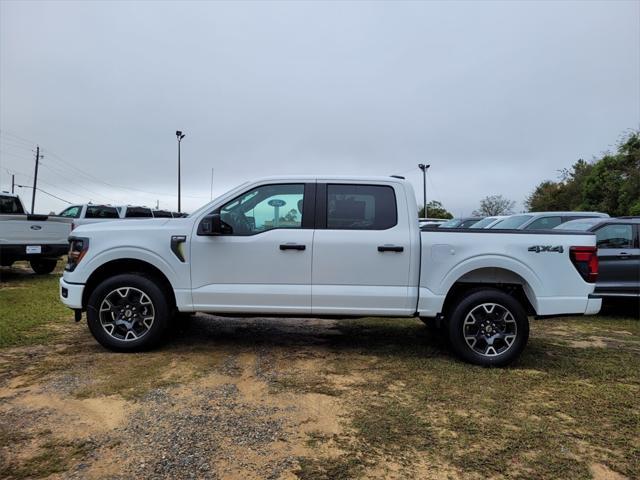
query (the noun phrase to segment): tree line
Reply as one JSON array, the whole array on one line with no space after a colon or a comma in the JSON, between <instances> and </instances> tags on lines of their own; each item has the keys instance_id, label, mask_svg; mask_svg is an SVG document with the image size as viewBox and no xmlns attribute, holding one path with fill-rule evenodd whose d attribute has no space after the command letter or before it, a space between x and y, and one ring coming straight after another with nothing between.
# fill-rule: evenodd
<instances>
[{"instance_id":1,"label":"tree line","mask_svg":"<svg viewBox=\"0 0 640 480\"><path fill-rule=\"evenodd\" d=\"M640 215L640 131L633 131L623 137L616 147L615 152L608 152L590 161L579 159L571 167L560 170L557 181L546 180L537 185L524 202L526 210L530 212L545 211L595 211L607 213L611 216ZM472 215L483 216L507 215L513 213L515 202L500 195L490 195L481 200L479 208ZM445 209L441 202L433 200L427 204L428 216L434 218L453 218L452 214ZM424 209L420 209L419 216L424 217Z\"/></svg>"}]
</instances>

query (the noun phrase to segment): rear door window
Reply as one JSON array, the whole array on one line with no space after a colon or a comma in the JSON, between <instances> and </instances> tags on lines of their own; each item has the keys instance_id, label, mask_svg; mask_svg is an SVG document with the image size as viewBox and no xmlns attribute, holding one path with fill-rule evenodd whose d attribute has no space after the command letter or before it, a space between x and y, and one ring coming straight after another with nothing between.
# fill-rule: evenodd
<instances>
[{"instance_id":1,"label":"rear door window","mask_svg":"<svg viewBox=\"0 0 640 480\"><path fill-rule=\"evenodd\" d=\"M549 217L542 217L535 220L525 227L525 230L533 230L548 229L552 229L562 223L562 217L556 216L551 216Z\"/></svg>"},{"instance_id":2,"label":"rear door window","mask_svg":"<svg viewBox=\"0 0 640 480\"><path fill-rule=\"evenodd\" d=\"M633 248L634 239L633 232L633 226L630 224L610 224L604 226L596 231L597 243L597 247L600 249L622 249Z\"/></svg>"},{"instance_id":3,"label":"rear door window","mask_svg":"<svg viewBox=\"0 0 640 480\"><path fill-rule=\"evenodd\" d=\"M327 188L327 229L367 230L382 230L390 228L397 224L397 209L394 189L389 186L375 185L329 184Z\"/></svg>"}]
</instances>

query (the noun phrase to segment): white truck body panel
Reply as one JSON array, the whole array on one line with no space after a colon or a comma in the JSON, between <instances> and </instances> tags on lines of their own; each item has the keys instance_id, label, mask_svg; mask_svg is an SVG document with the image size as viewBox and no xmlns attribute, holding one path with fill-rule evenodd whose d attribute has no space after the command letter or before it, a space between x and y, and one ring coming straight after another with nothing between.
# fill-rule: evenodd
<instances>
[{"instance_id":1,"label":"white truck body panel","mask_svg":"<svg viewBox=\"0 0 640 480\"><path fill-rule=\"evenodd\" d=\"M68 242L68 237L71 230L71 219L53 216L10 213L12 214L0 214L0 263L7 266L18 260L27 260L39 257L56 258L65 253ZM20 210L25 211L21 201L17 195L2 193L1 196L5 199L16 202Z\"/></svg>"},{"instance_id":2,"label":"white truck body panel","mask_svg":"<svg viewBox=\"0 0 640 480\"><path fill-rule=\"evenodd\" d=\"M595 236L570 232L532 232L514 233L491 230L437 231L419 232L415 195L410 184L402 179L373 177L369 178L288 176L268 178L244 184L201 208L186 218L112 221L78 227L72 235L89 239L89 250L73 272L64 272L61 284L68 292L62 301L71 308L82 309L83 288L94 271L111 261L129 259L146 262L161 271L173 288L178 310L220 313L330 315L435 316L441 313L448 292L457 282L521 284L536 313L542 315L596 313L600 300L589 298L595 284L585 282L569 259L570 246L595 246ZM240 194L260 185L297 182L378 185L391 186L396 194L397 224L385 230L335 230L323 228L274 229L248 236L232 235L202 236L197 234L198 226L207 215ZM170 249L170 238L177 235L185 237L183 262ZM534 245L562 246L563 253L545 251L538 253L527 250ZM284 243L306 245L303 251L280 250L278 246ZM377 251L380 245L402 246L402 252Z\"/></svg>"}]
</instances>

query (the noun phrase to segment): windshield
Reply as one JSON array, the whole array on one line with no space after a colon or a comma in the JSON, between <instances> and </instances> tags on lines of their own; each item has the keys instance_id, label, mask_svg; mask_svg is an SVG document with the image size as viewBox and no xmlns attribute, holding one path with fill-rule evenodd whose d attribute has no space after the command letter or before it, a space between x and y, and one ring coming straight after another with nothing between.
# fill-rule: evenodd
<instances>
[{"instance_id":1,"label":"windshield","mask_svg":"<svg viewBox=\"0 0 640 480\"><path fill-rule=\"evenodd\" d=\"M490 224L498 218L496 217L487 217L470 226L470 228L476 229L479 228L484 228Z\"/></svg>"},{"instance_id":2,"label":"windshield","mask_svg":"<svg viewBox=\"0 0 640 480\"><path fill-rule=\"evenodd\" d=\"M572 220L554 227L556 229L569 230L584 231L588 230L593 226L601 222L603 220L600 218L595 218L591 219Z\"/></svg>"},{"instance_id":3,"label":"windshield","mask_svg":"<svg viewBox=\"0 0 640 480\"><path fill-rule=\"evenodd\" d=\"M534 216L530 215L515 215L507 218L497 223L490 228L494 229L517 229Z\"/></svg>"}]
</instances>

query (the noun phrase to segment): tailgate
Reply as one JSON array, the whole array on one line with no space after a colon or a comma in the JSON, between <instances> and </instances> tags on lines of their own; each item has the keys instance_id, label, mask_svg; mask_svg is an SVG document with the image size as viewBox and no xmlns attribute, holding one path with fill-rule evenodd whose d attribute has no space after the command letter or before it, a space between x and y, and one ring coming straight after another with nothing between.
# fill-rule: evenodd
<instances>
[{"instance_id":1,"label":"tailgate","mask_svg":"<svg viewBox=\"0 0 640 480\"><path fill-rule=\"evenodd\" d=\"M71 230L71 219L56 217L21 215L2 215L0 218L0 243L9 245L24 244L66 244Z\"/></svg>"}]
</instances>

